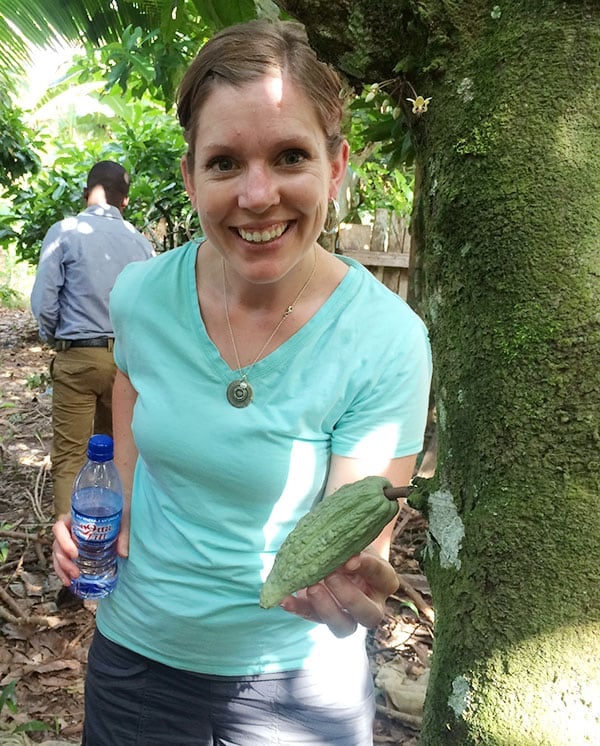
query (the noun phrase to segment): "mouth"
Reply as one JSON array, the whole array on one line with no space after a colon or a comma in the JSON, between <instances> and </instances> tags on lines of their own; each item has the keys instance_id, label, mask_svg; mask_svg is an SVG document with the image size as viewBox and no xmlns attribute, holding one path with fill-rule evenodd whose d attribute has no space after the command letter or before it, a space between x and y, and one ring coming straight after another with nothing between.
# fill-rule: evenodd
<instances>
[{"instance_id":1,"label":"mouth","mask_svg":"<svg viewBox=\"0 0 600 746\"><path fill-rule=\"evenodd\" d=\"M260 243L266 243L279 237L289 228L289 223L280 223L271 226L267 229L254 230L242 228L238 228L237 231L241 238L248 242L257 244Z\"/></svg>"}]
</instances>

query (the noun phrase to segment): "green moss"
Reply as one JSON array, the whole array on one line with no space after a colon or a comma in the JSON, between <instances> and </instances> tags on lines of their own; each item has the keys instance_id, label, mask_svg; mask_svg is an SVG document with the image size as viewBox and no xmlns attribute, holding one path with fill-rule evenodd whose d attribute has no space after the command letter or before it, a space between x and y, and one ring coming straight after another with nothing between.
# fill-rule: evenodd
<instances>
[{"instance_id":1,"label":"green moss","mask_svg":"<svg viewBox=\"0 0 600 746\"><path fill-rule=\"evenodd\" d=\"M425 164L412 225L423 242L419 264L426 279L424 307L432 339L439 427L437 489L451 494L465 529L456 564L447 565L442 545L431 540L424 566L433 591L436 619L434 658L422 740L429 746L441 744L507 746L592 744L600 716L598 697L588 704L599 673L589 661L600 654L599 546L600 441L600 285L598 236L600 232L600 142L595 103L600 95L600 78L594 61L600 59L600 11L547 2L537 7L508 1L494 25L481 25L470 46L448 60L446 76L427 92L435 103L414 139ZM560 723L580 723L562 742Z\"/></svg>"},{"instance_id":2,"label":"green moss","mask_svg":"<svg viewBox=\"0 0 600 746\"><path fill-rule=\"evenodd\" d=\"M495 150L498 140L497 129L494 127L492 122L484 122L482 125L474 127L472 131L468 137L461 137L456 140L454 148L458 155L469 155L476 156L485 155Z\"/></svg>"}]
</instances>

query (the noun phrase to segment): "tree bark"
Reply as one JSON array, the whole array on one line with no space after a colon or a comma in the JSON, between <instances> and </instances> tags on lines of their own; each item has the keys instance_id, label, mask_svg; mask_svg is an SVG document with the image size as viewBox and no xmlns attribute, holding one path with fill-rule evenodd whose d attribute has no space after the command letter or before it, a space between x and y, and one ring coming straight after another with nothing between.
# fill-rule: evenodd
<instances>
[{"instance_id":1,"label":"tree bark","mask_svg":"<svg viewBox=\"0 0 600 746\"><path fill-rule=\"evenodd\" d=\"M406 59L404 74L417 94L432 98L426 113L409 116L418 158L419 187L412 219L420 308L428 323L433 347L439 443L436 477L421 487L429 522L428 545L424 562L436 609L435 645L421 741L426 746L442 744L501 746L582 746L598 742L600 730L600 138L600 4L595 0L506 0L496 6L483 0L373 3L333 0L326 5L333 18L365 17L364 7L381 6L354 51L365 64L350 66L358 79L394 77L392 60ZM329 61L348 71L348 53L357 37L352 29L324 27L322 8L317 22L310 14L320 2L292 0L283 4L308 26L309 35Z\"/></svg>"}]
</instances>

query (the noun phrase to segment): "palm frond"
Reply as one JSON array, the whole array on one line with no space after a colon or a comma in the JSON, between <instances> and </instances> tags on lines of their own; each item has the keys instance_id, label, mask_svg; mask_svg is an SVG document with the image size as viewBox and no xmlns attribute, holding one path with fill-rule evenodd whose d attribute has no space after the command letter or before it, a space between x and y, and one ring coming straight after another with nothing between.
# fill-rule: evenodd
<instances>
[{"instance_id":1,"label":"palm frond","mask_svg":"<svg viewBox=\"0 0 600 746\"><path fill-rule=\"evenodd\" d=\"M159 27L164 9L172 4L172 0L114 0L109 3L104 0L7 0L0 0L0 58L8 69L17 72L22 72L29 59L28 46L49 47L71 43L86 42L99 45L120 39L124 29L130 26L138 26L146 31Z\"/></svg>"},{"instance_id":2,"label":"palm frond","mask_svg":"<svg viewBox=\"0 0 600 746\"><path fill-rule=\"evenodd\" d=\"M39 46L46 46L57 41L78 42L87 41L97 45L118 39L125 28L130 25L139 26L145 30L156 28L160 23L162 6L171 5L171 0L145 0L141 2L134 2L130 0L114 0L110 4L103 0L20 0L19 4L11 0L0 0L0 16L4 19L6 26L16 28L22 37ZM7 45L11 40L2 33L0 41Z\"/></svg>"}]
</instances>

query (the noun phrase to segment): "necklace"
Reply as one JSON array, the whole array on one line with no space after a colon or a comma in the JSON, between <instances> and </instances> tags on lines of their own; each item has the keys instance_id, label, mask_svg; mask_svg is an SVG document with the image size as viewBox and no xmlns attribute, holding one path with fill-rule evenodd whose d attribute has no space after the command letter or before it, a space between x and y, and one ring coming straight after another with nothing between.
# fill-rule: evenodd
<instances>
[{"instance_id":1,"label":"necklace","mask_svg":"<svg viewBox=\"0 0 600 746\"><path fill-rule=\"evenodd\" d=\"M234 337L229 315L228 306L226 274L224 258L222 262L223 284L226 320L238 370L238 377L229 383L226 390L227 401L236 408L246 408L253 399L253 389L248 380L248 375L255 365L261 358L265 350L273 339L286 319L292 312L313 278L316 270L317 262L317 250L315 246L313 267L310 274L293 301L285 310L281 318L251 364L243 371L241 364Z\"/></svg>"}]
</instances>

